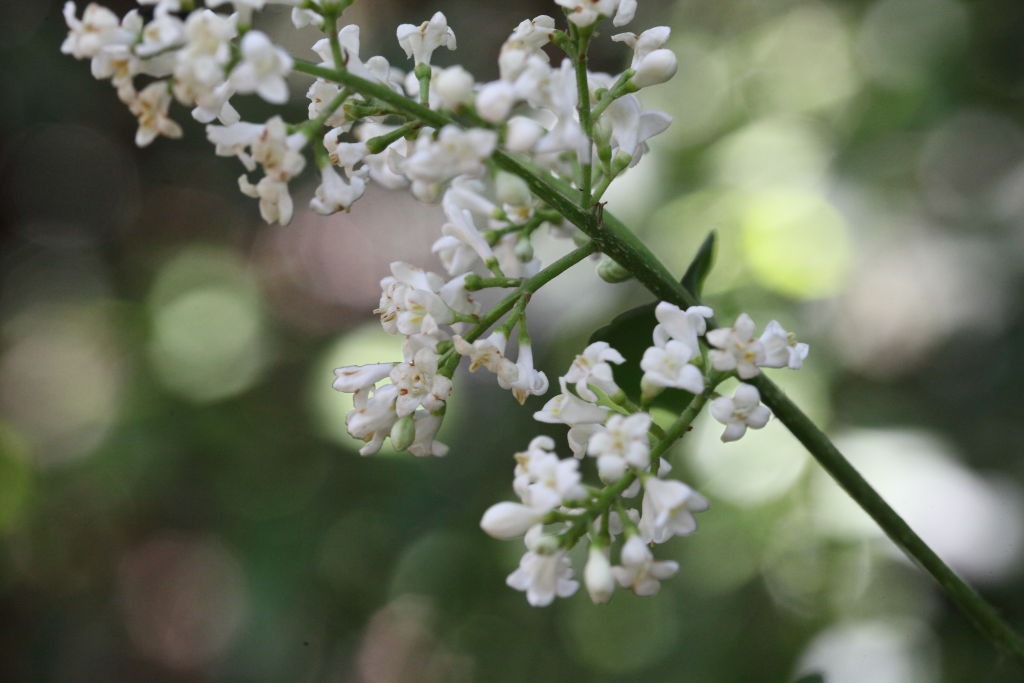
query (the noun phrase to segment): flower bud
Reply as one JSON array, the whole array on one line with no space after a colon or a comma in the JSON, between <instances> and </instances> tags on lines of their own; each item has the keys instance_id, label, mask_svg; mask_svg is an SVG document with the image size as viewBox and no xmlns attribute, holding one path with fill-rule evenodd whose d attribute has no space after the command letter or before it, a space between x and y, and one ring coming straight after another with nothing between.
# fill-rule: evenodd
<instances>
[{"instance_id":1,"label":"flower bud","mask_svg":"<svg viewBox=\"0 0 1024 683\"><path fill-rule=\"evenodd\" d=\"M415 427L414 420L411 414L405 416L397 421L392 427L390 435L393 447L398 451L403 451L409 448L415 439Z\"/></svg>"},{"instance_id":2,"label":"flower bud","mask_svg":"<svg viewBox=\"0 0 1024 683\"><path fill-rule=\"evenodd\" d=\"M491 506L482 517L480 524L481 528L489 535L498 539L511 539L525 534L530 528L539 523L543 516L543 512L522 504L505 501Z\"/></svg>"},{"instance_id":3,"label":"flower bud","mask_svg":"<svg viewBox=\"0 0 1024 683\"><path fill-rule=\"evenodd\" d=\"M493 123L499 123L507 118L515 101L515 92L512 85L503 81L495 81L482 86L476 98L476 105L479 115L486 120Z\"/></svg>"},{"instance_id":4,"label":"flower bud","mask_svg":"<svg viewBox=\"0 0 1024 683\"><path fill-rule=\"evenodd\" d=\"M434 83L436 92L440 98L444 108L455 109L460 106L472 102L473 98L473 89L475 81L472 75L461 66L457 65L441 70L437 75Z\"/></svg>"},{"instance_id":5,"label":"flower bud","mask_svg":"<svg viewBox=\"0 0 1024 683\"><path fill-rule=\"evenodd\" d=\"M623 282L632 278L632 274L608 256L604 256L598 266L597 272L600 277L607 282L612 283L618 283Z\"/></svg>"},{"instance_id":6,"label":"flower bud","mask_svg":"<svg viewBox=\"0 0 1024 683\"><path fill-rule=\"evenodd\" d=\"M515 250L516 257L522 262L530 262L534 257L534 250L531 239L527 236L522 236L516 241Z\"/></svg>"},{"instance_id":7,"label":"flower bud","mask_svg":"<svg viewBox=\"0 0 1024 683\"><path fill-rule=\"evenodd\" d=\"M514 116L508 122L506 140L506 146L510 151L522 153L529 152L546 131L538 122L523 116Z\"/></svg>"},{"instance_id":8,"label":"flower bud","mask_svg":"<svg viewBox=\"0 0 1024 683\"><path fill-rule=\"evenodd\" d=\"M615 585L608 556L607 549L591 545L589 551L588 561L584 570L584 583L593 602L599 604L607 603L611 598Z\"/></svg>"},{"instance_id":9,"label":"flower bud","mask_svg":"<svg viewBox=\"0 0 1024 683\"><path fill-rule=\"evenodd\" d=\"M532 200L532 196L528 187L523 179L519 177L506 172L500 172L496 175L495 182L495 195L500 203L515 206L520 206L530 204Z\"/></svg>"},{"instance_id":10,"label":"flower bud","mask_svg":"<svg viewBox=\"0 0 1024 683\"><path fill-rule=\"evenodd\" d=\"M636 73L632 80L634 84L638 89L665 82L675 75L678 65L676 56L670 49L662 48L653 51L646 55L636 66Z\"/></svg>"}]
</instances>

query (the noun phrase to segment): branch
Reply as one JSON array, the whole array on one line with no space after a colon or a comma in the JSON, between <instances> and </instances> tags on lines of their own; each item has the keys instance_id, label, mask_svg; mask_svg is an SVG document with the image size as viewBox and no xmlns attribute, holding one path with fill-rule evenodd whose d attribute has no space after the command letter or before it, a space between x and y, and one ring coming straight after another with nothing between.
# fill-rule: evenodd
<instances>
[{"instance_id":1,"label":"branch","mask_svg":"<svg viewBox=\"0 0 1024 683\"><path fill-rule=\"evenodd\" d=\"M762 374L749 381L757 387L765 404L848 494L910 558L933 577L942 589L988 639L1020 666L1024 668L1024 642L984 599L935 554L932 550L881 497L857 471L826 436L775 384ZM699 300L682 285L649 249L620 221L608 212L580 206L571 198L576 192L564 181L529 165L499 148L491 157L499 167L522 178L535 194L592 239L595 246L626 269L658 299L686 307L697 305ZM459 122L450 115L424 107L381 84L365 80L345 71L326 68L296 60L295 70L340 83L365 96L375 98L428 125L439 127ZM713 319L708 321L710 329L716 326Z\"/></svg>"}]
</instances>

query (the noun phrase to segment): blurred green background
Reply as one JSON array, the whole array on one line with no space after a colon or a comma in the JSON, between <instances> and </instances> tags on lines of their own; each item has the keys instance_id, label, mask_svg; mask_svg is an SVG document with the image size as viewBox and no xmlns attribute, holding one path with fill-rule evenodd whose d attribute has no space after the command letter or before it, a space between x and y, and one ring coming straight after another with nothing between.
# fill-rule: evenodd
<instances>
[{"instance_id":1,"label":"blurred green background","mask_svg":"<svg viewBox=\"0 0 1024 683\"><path fill-rule=\"evenodd\" d=\"M330 390L333 366L398 358L398 340L384 336L371 313L390 260L437 268L429 249L441 222L439 212L378 187L346 214L324 219L301 209L289 227L267 227L237 188L238 163L214 157L201 128L177 106L187 138L134 149L134 121L109 88L58 49L65 33L58 2L12 0L0 20L0 611L0 679L14 681L786 681L815 670L838 682L1020 681L1020 677L845 498L778 423L724 447L716 426L702 421L671 457L678 473L713 501L697 534L660 547L682 567L653 600L619 592L609 606L593 607L584 593L537 610L503 583L522 551L520 543L492 541L477 528L481 514L492 502L511 498L512 455L538 433L564 433L529 419L544 399L519 407L488 378L460 376L441 439L452 446L445 459L359 458L343 429L347 398ZM676 118L650 155L609 194L609 202L679 274L708 230L717 229L722 247L706 296L724 321L747 309L760 325L774 316L813 346L803 372L774 374L941 555L1024 630L1024 361L1024 3L946 0L642 0L634 30L667 23L681 66L674 81L641 94ZM481 81L495 78L497 46L522 18L558 9L548 2L360 2L345 17L363 27L363 55L382 54L402 65L393 27L445 9L461 49L436 61L465 64ZM540 365L556 378L595 328L646 297L635 285L605 285L586 263L536 297L531 318ZM302 56L318 35L292 33L286 12L269 11L259 24ZM622 46L599 40L594 68L618 71L628 57ZM303 118L306 79L294 78L289 117ZM244 117L260 121L271 110L253 99L236 98ZM303 207L315 184L309 172L292 187ZM121 15L133 3L108 3Z\"/></svg>"}]
</instances>

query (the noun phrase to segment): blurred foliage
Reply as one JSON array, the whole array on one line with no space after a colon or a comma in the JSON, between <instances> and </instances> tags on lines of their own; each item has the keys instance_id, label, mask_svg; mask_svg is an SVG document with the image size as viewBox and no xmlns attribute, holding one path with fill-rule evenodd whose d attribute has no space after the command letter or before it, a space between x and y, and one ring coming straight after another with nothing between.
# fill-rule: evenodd
<instances>
[{"instance_id":1,"label":"blurred foliage","mask_svg":"<svg viewBox=\"0 0 1024 683\"><path fill-rule=\"evenodd\" d=\"M178 109L187 139L133 149L134 122L108 87L57 50L65 32L58 2L13 0L0 23L0 240L0 640L0 679L15 681L460 681L935 681L1019 681L933 587L858 515L778 424L724 449L714 426L701 422L671 459L681 475L713 500L697 534L664 547L683 567L655 600L619 593L608 607L591 606L584 593L540 611L503 584L522 548L486 538L477 523L489 503L510 497L511 456L536 433L562 434L529 418L542 398L519 410L512 398L476 376L461 376L443 433L452 454L431 462L392 454L362 460L343 431L344 398L330 391L332 366L395 358L394 342L376 329L371 313L388 260L405 259L429 267L438 215L383 190L364 199L351 214L322 219L301 213L289 228L267 228L236 187L237 164L212 156L201 127ZM812 356L803 373L777 376L920 531L1019 627L1024 627L1024 432L1019 399L1024 303L1024 5L1014 0L974 3L957 0L642 0L635 27L669 24L680 74L643 101L676 117L652 154L608 194L609 208L628 220L680 276L710 229L718 233L718 255L704 294L723 322L745 309L761 324L774 317L812 342ZM364 26L364 53L400 58L392 27L444 9L461 45L443 64L464 60L479 79L494 78L496 48L521 18L556 9L548 3L392 2L360 0L349 19ZM557 377L592 332L648 298L635 284L607 285L585 265L535 298L538 362ZM619 70L626 53L600 41L594 68ZM288 117L302 118L304 81L296 77ZM268 109L249 101L244 115L260 118ZM291 44L300 51L317 38L309 32ZM269 12L269 31L287 15Z\"/></svg>"}]
</instances>

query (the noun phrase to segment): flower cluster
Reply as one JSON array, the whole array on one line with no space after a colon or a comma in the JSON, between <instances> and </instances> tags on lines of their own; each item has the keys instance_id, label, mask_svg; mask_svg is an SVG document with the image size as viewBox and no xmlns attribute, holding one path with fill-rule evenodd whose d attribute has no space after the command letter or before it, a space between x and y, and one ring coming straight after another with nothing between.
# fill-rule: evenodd
<instances>
[{"instance_id":1,"label":"flower cluster","mask_svg":"<svg viewBox=\"0 0 1024 683\"><path fill-rule=\"evenodd\" d=\"M695 513L707 509L709 502L685 483L665 477L672 468L661 456L685 431L722 380L737 371L734 354L754 352L753 367L798 366L808 352L806 344L798 344L773 320L760 339L754 339L751 318L742 314L735 329L706 331L714 311L702 305L683 309L663 301L656 308L657 324L653 331L653 345L646 350L641 361L644 403L668 387L692 393L689 407L667 431L654 423L651 414L633 403L615 382L613 366L625 363L623 355L603 341L594 342L578 355L559 383L562 391L533 416L537 421L568 426L567 443L573 457L561 459L554 453L555 441L546 435L533 438L527 450L516 454L513 487L520 501L493 504L482 517L481 528L497 539L524 537L527 549L518 568L506 580L511 587L525 592L530 605L545 605L578 589L568 551L585 537L589 544L588 560L582 577L594 603L608 602L617 584L642 596L656 594L662 581L674 575L679 567L674 561L656 561L649 546L696 531ZM726 426L722 441L738 440L748 428L762 428L771 416L753 385L741 383L732 398L720 396L711 401L710 413ZM591 458L599 486L583 485L582 465ZM619 544L618 565L611 564L611 548ZM712 347L705 363L700 338Z\"/></svg>"},{"instance_id":2,"label":"flower cluster","mask_svg":"<svg viewBox=\"0 0 1024 683\"><path fill-rule=\"evenodd\" d=\"M290 186L313 158L320 177L308 206L322 215L349 210L372 182L442 207L445 219L432 249L444 274L402 262L391 263L376 311L385 332L404 338L402 360L337 368L334 388L354 397L345 425L369 456L386 443L419 456L444 456L449 448L437 439L458 367L465 358L469 371L485 370L520 403L549 391L548 377L535 367L527 307L537 289L598 250L588 236L601 221L601 198L611 183L643 158L649 140L669 127L671 116L641 107L636 91L669 80L678 68L667 26L610 37L632 52L628 67L618 74L590 72L586 53L602 18L622 27L634 18L637 0L556 0L566 19L563 29L547 14L524 20L507 36L498 53L498 79L480 84L464 66L434 67L435 51L456 49L456 34L440 11L421 24L401 24L395 35L410 64L405 71L381 56L361 56L359 26L338 24L350 0L139 0L140 7L121 17L93 2L79 15L72 1L63 9L69 32L61 51L90 61L94 77L108 79L138 121L137 145L183 133L169 113L175 100L202 123L217 155L237 158L244 170L237 183L244 194L257 199L263 220L287 225L295 211ZM590 545L583 581L595 603L609 601L616 585L650 596L678 570L675 562L655 560L650 546L696 531L695 513L708 508L708 500L675 478L663 455L709 401L711 415L725 426L724 442L765 425L770 415L754 385L741 383L732 398L714 394L719 383L730 376L751 380L765 367L800 367L809 350L773 320L757 338L753 322L743 313L731 328L714 329L712 309L659 303L651 342L639 362L643 375L638 396L628 397L616 381L614 368L627 360L606 342L590 343L559 379L559 392L534 414L539 422L564 425L571 457L559 458L553 438L539 435L516 457L513 488L519 500L498 503L486 511L480 525L495 538L525 537L527 551L507 582L538 606L578 589L568 551L584 538ZM318 26L325 36L311 47L319 62L297 60L252 26L254 13L269 4L288 5L295 27ZM278 106L290 99L286 77L296 71L311 76L306 120L243 120L232 98L249 93ZM690 404L671 426L658 426L646 408L664 391L687 392ZM575 249L546 266L534 256L533 239L540 230L573 242ZM482 290L509 290L489 311L475 297ZM561 197L580 197L572 212L536 184L550 183ZM597 273L617 282L616 263L606 257ZM547 46L559 48L566 58L552 62ZM592 468L594 484L583 483L586 468Z\"/></svg>"},{"instance_id":3,"label":"flower cluster","mask_svg":"<svg viewBox=\"0 0 1024 683\"><path fill-rule=\"evenodd\" d=\"M498 81L478 83L462 65L439 69L430 64L436 49L457 47L455 33L441 12L419 25L401 24L396 37L414 67L407 72L393 66L383 56L360 57L360 27L351 24L336 30L337 15L350 2L308 3L297 0L207 0L205 8L179 0L139 0L142 6L121 18L102 5L90 3L79 18L73 1L63 9L69 32L61 51L80 59L90 59L95 78L110 80L139 123L136 144L148 145L158 136L179 137L183 130L169 115L173 100L191 109L193 118L208 125L208 137L221 155L239 156L247 173L262 169L259 179L239 178L241 191L257 199L265 221L287 224L294 213L288 182L304 170L306 152L314 158L321 178L309 206L321 215L347 210L364 194L368 178L392 189L406 187L421 201L438 202L452 182L486 176L484 163L502 140L509 151L530 156L533 163L571 176L576 164L600 161L594 178L605 185L642 157L648 139L666 129L671 120L667 113L643 110L633 91L669 79L677 69L674 54L662 47L670 33L666 27L612 36L633 49L632 67L616 77L600 73L588 73L591 120L581 120L576 76L570 58L552 66L543 48L548 42L569 40L546 14L520 23L500 48ZM253 12L268 4L291 5L294 26L319 25L327 35L311 47L321 60L318 64L299 63L263 33L251 28ZM261 122L243 121L231 99L237 94L254 94L271 104L283 104L290 97L285 79L294 69L317 75L308 89L308 121L287 124L277 117ZM411 119L373 95L343 85L341 74L415 99L433 111L470 116L479 126L433 125ZM534 230L535 205L525 188L507 181L491 210L509 225L525 226L521 234ZM632 19L636 2L604 2L563 4L573 26L589 26L603 16L614 16L616 27ZM515 246L517 234L508 232L506 246Z\"/></svg>"}]
</instances>

